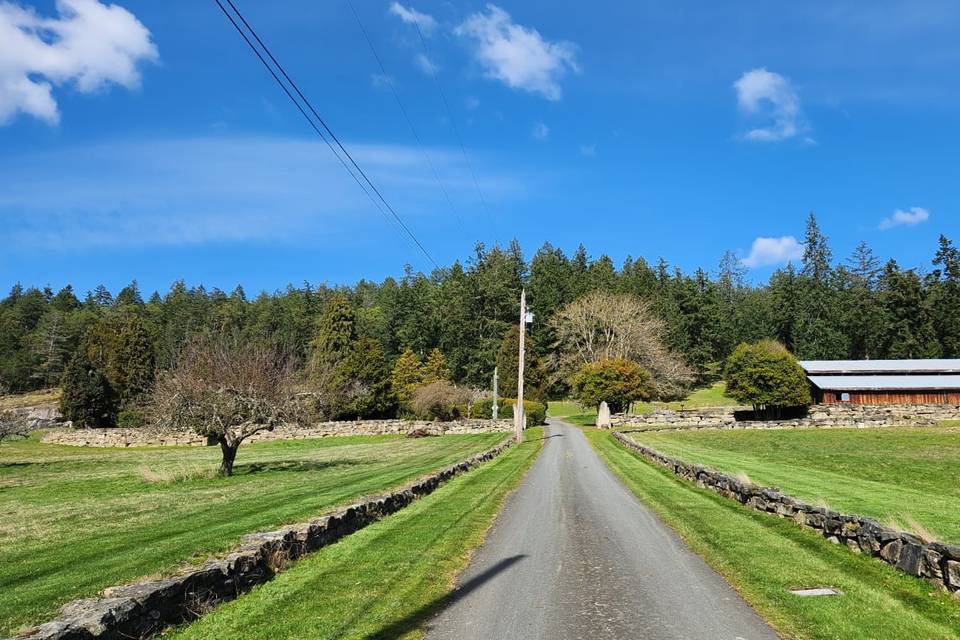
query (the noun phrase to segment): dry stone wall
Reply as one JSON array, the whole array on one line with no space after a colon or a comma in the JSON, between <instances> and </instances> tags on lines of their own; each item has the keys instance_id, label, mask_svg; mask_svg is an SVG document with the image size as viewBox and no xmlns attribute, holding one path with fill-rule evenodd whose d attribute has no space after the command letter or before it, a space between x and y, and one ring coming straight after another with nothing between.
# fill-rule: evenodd
<instances>
[{"instance_id":1,"label":"dry stone wall","mask_svg":"<svg viewBox=\"0 0 960 640\"><path fill-rule=\"evenodd\" d=\"M17 640L122 640L152 636L168 626L196 619L198 612L237 597L253 587L270 579L276 572L301 556L330 544L376 521L405 507L418 498L430 494L447 481L501 454L512 444L509 438L497 446L419 480L395 492L363 501L318 519L272 531L247 535L241 546L226 557L211 559L204 564L173 577L106 589L101 598L83 599L66 604L56 619L17 636Z\"/></svg>"},{"instance_id":2,"label":"dry stone wall","mask_svg":"<svg viewBox=\"0 0 960 640\"><path fill-rule=\"evenodd\" d=\"M277 428L272 431L262 431L248 438L245 442L315 438L334 436L400 434L404 435L415 431L435 435L485 433L510 431L513 427L511 420L486 420L474 419L449 422L413 421L394 419L386 420L346 421L318 423L307 427L291 426ZM148 429L110 428L92 429L55 429L44 435L43 442L64 445L102 447L163 446L203 446L207 444L207 439L192 432L159 432Z\"/></svg>"},{"instance_id":3,"label":"dry stone wall","mask_svg":"<svg viewBox=\"0 0 960 640\"><path fill-rule=\"evenodd\" d=\"M816 531L833 543L846 545L851 551L877 557L901 571L913 576L923 578L953 592L960 592L960 546L924 541L913 534L884 527L874 520L863 516L838 513L827 508L815 506L781 492L773 487L762 487L742 482L736 478L704 467L671 458L636 442L620 431L612 435L624 445L654 462L670 469L678 476L756 510L780 517L792 519L798 524Z\"/></svg>"},{"instance_id":4,"label":"dry stone wall","mask_svg":"<svg viewBox=\"0 0 960 640\"><path fill-rule=\"evenodd\" d=\"M945 420L960 420L960 407L952 405L886 405L882 406L840 404L812 406L807 417L797 419L761 421L751 420L738 420L733 408L676 411L658 410L648 414L618 414L611 417L612 428L635 426L674 428L707 428L711 429L738 428L804 428L918 426L934 426Z\"/></svg>"}]
</instances>

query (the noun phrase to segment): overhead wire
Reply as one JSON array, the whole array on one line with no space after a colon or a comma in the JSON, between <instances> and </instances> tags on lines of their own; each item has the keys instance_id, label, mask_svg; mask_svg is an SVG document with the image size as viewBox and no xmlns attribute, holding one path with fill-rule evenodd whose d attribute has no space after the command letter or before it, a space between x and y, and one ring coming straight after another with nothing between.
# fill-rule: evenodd
<instances>
[{"instance_id":1,"label":"overhead wire","mask_svg":"<svg viewBox=\"0 0 960 640\"><path fill-rule=\"evenodd\" d=\"M367 44L380 70L383 79L389 87L398 107L430 169L438 186L460 226L464 229L464 223L437 170L400 96L392 77L387 71L377 50L355 7L353 0L346 0L348 5Z\"/></svg>"},{"instance_id":2,"label":"overhead wire","mask_svg":"<svg viewBox=\"0 0 960 640\"><path fill-rule=\"evenodd\" d=\"M360 175L389 213L398 226L424 255L436 269L439 265L421 242L406 224L313 106L240 11L232 0L226 2L275 67L276 71L267 61L264 56L220 0L214 0L221 10L267 70L315 131L337 157L351 176L385 216L386 214L361 181L356 174ZM344 160L306 111L304 105L310 112L346 158L350 164ZM277 74L277 70L289 84L289 89ZM303 103L298 102L291 92L291 87Z\"/></svg>"},{"instance_id":3,"label":"overhead wire","mask_svg":"<svg viewBox=\"0 0 960 640\"><path fill-rule=\"evenodd\" d=\"M495 239L499 244L499 235L494 217L491 212L476 175L475 169L467 151L455 119L435 69L432 65L427 65L427 69L432 77L435 86L439 94L449 121L453 130L463 157L467 165L482 206L493 229ZM431 60L431 53L418 23L414 20L413 25L417 33L422 48L428 62Z\"/></svg>"}]
</instances>

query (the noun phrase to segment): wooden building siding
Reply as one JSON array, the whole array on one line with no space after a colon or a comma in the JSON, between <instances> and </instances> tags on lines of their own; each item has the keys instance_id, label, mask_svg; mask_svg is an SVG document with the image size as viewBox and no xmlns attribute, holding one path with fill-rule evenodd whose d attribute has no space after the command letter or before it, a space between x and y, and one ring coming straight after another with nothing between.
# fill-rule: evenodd
<instances>
[{"instance_id":1,"label":"wooden building siding","mask_svg":"<svg viewBox=\"0 0 960 640\"><path fill-rule=\"evenodd\" d=\"M960 390L932 391L928 390L920 391L852 391L848 392L814 389L817 402L824 404L839 404L843 403L869 405L937 404L948 405L960 405ZM840 399L844 393L849 393L849 400L844 402Z\"/></svg>"}]
</instances>

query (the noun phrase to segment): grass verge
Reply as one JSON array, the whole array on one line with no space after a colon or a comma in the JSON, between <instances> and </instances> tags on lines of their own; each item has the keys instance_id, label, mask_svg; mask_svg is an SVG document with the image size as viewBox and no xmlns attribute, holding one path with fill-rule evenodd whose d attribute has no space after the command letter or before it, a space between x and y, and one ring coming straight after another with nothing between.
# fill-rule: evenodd
<instances>
[{"instance_id":1,"label":"grass verge","mask_svg":"<svg viewBox=\"0 0 960 640\"><path fill-rule=\"evenodd\" d=\"M490 447L504 438L506 434L479 434L410 439L393 436L354 437L256 443L241 448L234 478L210 477L210 471L218 465L219 449L202 447L170 447L118 449L55 446L39 443L37 437L0 445L0 565L0 635L49 619L65 601L94 595L103 588L169 572L182 563L200 561L234 546L242 535L306 519L367 494L382 492Z\"/></svg>"},{"instance_id":2,"label":"grass verge","mask_svg":"<svg viewBox=\"0 0 960 640\"><path fill-rule=\"evenodd\" d=\"M733 475L745 474L755 483L779 488L810 503L825 503L835 510L869 516L900 529L923 534L927 531L940 541L960 543L960 428L886 428L882 429L760 430L710 431L632 434L628 436L667 455L692 463L704 464Z\"/></svg>"},{"instance_id":3,"label":"grass verge","mask_svg":"<svg viewBox=\"0 0 960 640\"><path fill-rule=\"evenodd\" d=\"M786 638L809 640L837 640L850 638L936 640L957 638L960 627L960 606L950 596L921 581L902 574L878 560L857 555L787 521L756 512L713 493L677 479L671 473L649 463L616 442L608 431L584 430L594 449L635 494L685 539L689 545L736 588L744 598ZM843 591L840 597L801 598L788 593L791 588L833 585Z\"/></svg>"},{"instance_id":4,"label":"grass verge","mask_svg":"<svg viewBox=\"0 0 960 640\"><path fill-rule=\"evenodd\" d=\"M392 639L421 637L420 625L443 606L452 591L456 575L466 567L472 552L482 541L507 493L516 486L543 447L540 428L527 431L527 441L474 471L457 478L402 511L368 527L327 548L301 560L293 568L242 597L215 610L192 624L167 635L178 640L215 638L283 640L289 638L369 638Z\"/></svg>"}]
</instances>

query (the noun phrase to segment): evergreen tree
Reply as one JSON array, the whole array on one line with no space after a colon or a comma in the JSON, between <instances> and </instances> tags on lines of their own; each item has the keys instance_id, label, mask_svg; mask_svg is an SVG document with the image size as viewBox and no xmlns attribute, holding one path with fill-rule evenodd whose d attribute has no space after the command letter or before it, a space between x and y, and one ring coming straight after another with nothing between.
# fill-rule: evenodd
<instances>
[{"instance_id":1,"label":"evergreen tree","mask_svg":"<svg viewBox=\"0 0 960 640\"><path fill-rule=\"evenodd\" d=\"M940 235L939 247L933 262L936 268L930 276L930 307L937 337L942 349L942 357L953 358L960 357L960 252L945 235Z\"/></svg>"},{"instance_id":2,"label":"evergreen tree","mask_svg":"<svg viewBox=\"0 0 960 640\"><path fill-rule=\"evenodd\" d=\"M499 373L499 387L501 395L508 397L514 396L518 387L519 363L519 326L513 326L505 333L499 348L496 361ZM534 338L529 333L525 336L524 353L524 389L525 399L532 400L545 400L544 394L547 387L547 374L545 366L538 355Z\"/></svg>"},{"instance_id":3,"label":"evergreen tree","mask_svg":"<svg viewBox=\"0 0 960 640\"><path fill-rule=\"evenodd\" d=\"M440 381L449 381L450 377L450 372L447 367L445 357L439 349L435 348L430 351L424 367L424 383L430 383Z\"/></svg>"},{"instance_id":4,"label":"evergreen tree","mask_svg":"<svg viewBox=\"0 0 960 640\"><path fill-rule=\"evenodd\" d=\"M60 410L65 419L73 422L74 427L100 427L115 425L116 413L113 392L105 376L88 360L83 352L79 351L71 360L63 375L63 388L60 405Z\"/></svg>"},{"instance_id":5,"label":"evergreen tree","mask_svg":"<svg viewBox=\"0 0 960 640\"><path fill-rule=\"evenodd\" d=\"M394 365L391 377L391 388L401 406L407 406L412 398L413 391L424 382L425 374L424 367L420 359L411 348L406 348Z\"/></svg>"},{"instance_id":6,"label":"evergreen tree","mask_svg":"<svg viewBox=\"0 0 960 640\"><path fill-rule=\"evenodd\" d=\"M883 328L880 338L880 344L883 357L896 359L913 358L934 358L940 355L940 346L937 342L935 331L921 280L914 270L902 270L895 260L890 260L886 265L879 281L880 301L883 317Z\"/></svg>"}]
</instances>

